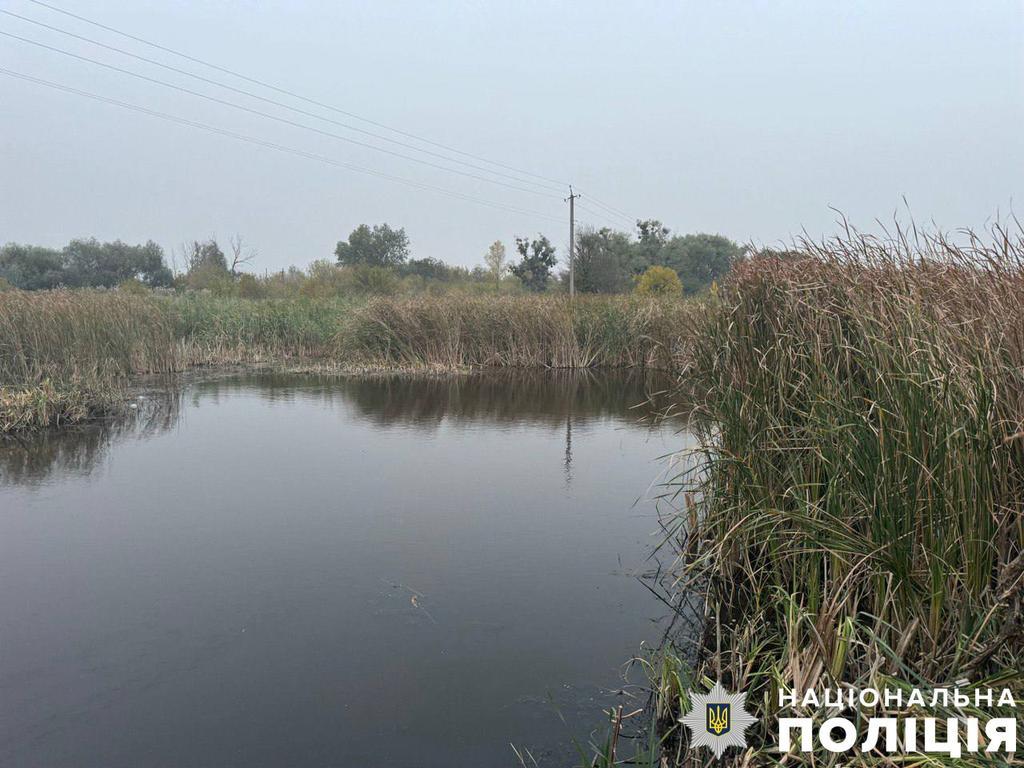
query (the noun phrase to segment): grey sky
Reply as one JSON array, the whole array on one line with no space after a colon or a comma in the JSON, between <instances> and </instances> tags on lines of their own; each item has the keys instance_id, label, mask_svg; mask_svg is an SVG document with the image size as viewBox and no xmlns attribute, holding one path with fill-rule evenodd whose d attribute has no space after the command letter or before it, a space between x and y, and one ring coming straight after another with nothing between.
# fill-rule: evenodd
<instances>
[{"instance_id":1,"label":"grey sky","mask_svg":"<svg viewBox=\"0 0 1024 768\"><path fill-rule=\"evenodd\" d=\"M806 229L815 236L834 231L834 205L863 227L892 215L906 197L916 218L946 227L977 226L1010 209L1024 174L1024 2L848 2L508 3L400 2L171 2L46 0L67 10L403 130L575 185L632 216L660 218L677 232L715 231L741 241L772 242ZM0 240L59 245L76 236L159 242L169 251L185 239L240 233L261 252L254 268L261 271L331 257L335 242L362 221L405 226L416 254L466 265L479 263L490 241L543 231L563 250L568 225L422 191L0 76ZM466 194L565 218L561 197L531 195L468 179L243 113L0 36L0 67ZM0 15L0 29L364 141L381 142L257 102ZM2 8L251 90L252 86L160 53L22 0L4 0ZM581 211L583 223L617 224Z\"/></svg>"}]
</instances>

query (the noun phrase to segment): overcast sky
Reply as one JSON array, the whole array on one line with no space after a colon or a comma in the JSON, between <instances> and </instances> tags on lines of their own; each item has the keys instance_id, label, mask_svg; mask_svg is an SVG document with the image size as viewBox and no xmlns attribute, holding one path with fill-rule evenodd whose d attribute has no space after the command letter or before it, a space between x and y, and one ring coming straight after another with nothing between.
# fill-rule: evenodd
<instances>
[{"instance_id":1,"label":"overcast sky","mask_svg":"<svg viewBox=\"0 0 1024 768\"><path fill-rule=\"evenodd\" d=\"M949 228L979 226L1019 201L1024 167L1024 1L978 2L573 2L326 2L46 0L65 10L388 126L549 179L574 183L584 194L579 219L596 225L625 224L594 199L631 217L660 218L676 232L713 232L760 244L785 240L804 229L816 236L835 231L836 207L867 229L876 218L890 219L906 197L915 218ZM331 257L335 243L360 223L388 222L407 229L415 254L467 265L479 263L490 241L543 231L563 250L568 237L564 194L542 182L286 96L116 35L26 0L4 0L1 8L335 120L331 123L240 95L0 13L0 29L324 131L531 190L521 191L449 172L202 99L0 35L0 67L304 152L502 205L496 208L365 174L0 75L0 240L60 246L73 236L158 242L169 251L185 239L241 234L258 249L257 271ZM346 129L338 121L480 167L461 165Z\"/></svg>"}]
</instances>

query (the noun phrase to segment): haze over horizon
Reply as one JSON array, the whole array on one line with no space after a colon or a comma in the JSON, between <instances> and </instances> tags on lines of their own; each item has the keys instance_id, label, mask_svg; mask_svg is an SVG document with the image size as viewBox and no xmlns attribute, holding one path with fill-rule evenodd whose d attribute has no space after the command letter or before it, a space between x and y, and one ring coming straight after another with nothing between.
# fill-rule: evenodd
<instances>
[{"instance_id":1,"label":"haze over horizon","mask_svg":"<svg viewBox=\"0 0 1024 768\"><path fill-rule=\"evenodd\" d=\"M790 2L770 4L473 3L183 2L177 3L51 0L65 10L395 128L551 179L571 181L583 194L580 224L629 228L623 216L660 219L676 232L716 232L741 242L776 243L804 230L816 237L833 233L838 209L865 230L908 205L916 219L946 228L978 227L1011 209L1024 172L1024 3L872 3L849 5ZM563 254L567 236L566 190L527 193L444 171L195 97L8 37L0 37L0 68L321 156L544 216L489 207L174 123L0 74L0 157L4 180L0 194L0 240L60 247L73 237L160 242L169 256L182 241L240 233L260 254L250 268L260 272L332 257L334 245L361 222L405 227L415 255L467 266L480 263L489 243L544 232ZM2 14L1 31L434 163L452 163L248 98ZM118 36L27 0L12 0L4 10L435 152L445 150L333 113Z\"/></svg>"}]
</instances>

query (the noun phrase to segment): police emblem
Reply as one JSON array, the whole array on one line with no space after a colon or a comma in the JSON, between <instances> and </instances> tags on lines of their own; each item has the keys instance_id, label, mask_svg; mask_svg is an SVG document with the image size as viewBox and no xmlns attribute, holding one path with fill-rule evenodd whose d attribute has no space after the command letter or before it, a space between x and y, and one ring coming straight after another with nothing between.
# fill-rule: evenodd
<instances>
[{"instance_id":1,"label":"police emblem","mask_svg":"<svg viewBox=\"0 0 1024 768\"><path fill-rule=\"evenodd\" d=\"M690 696L691 706L689 712L680 718L680 722L687 726L691 734L690 744L692 748L707 747L714 752L716 758L720 758L726 749L731 746L742 748L746 746L744 731L757 720L745 708L745 693L730 694L717 681L707 695L691 691Z\"/></svg>"}]
</instances>

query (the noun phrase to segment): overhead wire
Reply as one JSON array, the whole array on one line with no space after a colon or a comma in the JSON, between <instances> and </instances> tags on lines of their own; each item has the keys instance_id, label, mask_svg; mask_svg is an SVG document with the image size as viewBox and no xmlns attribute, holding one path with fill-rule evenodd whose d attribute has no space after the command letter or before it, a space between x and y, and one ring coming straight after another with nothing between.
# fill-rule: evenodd
<instances>
[{"instance_id":1,"label":"overhead wire","mask_svg":"<svg viewBox=\"0 0 1024 768\"><path fill-rule=\"evenodd\" d=\"M576 204L577 208L581 209L597 219L607 224L609 224L614 228L622 228L622 223L611 217L607 214L589 207L584 203L578 201Z\"/></svg>"},{"instance_id":2,"label":"overhead wire","mask_svg":"<svg viewBox=\"0 0 1024 768\"><path fill-rule=\"evenodd\" d=\"M584 192L588 200L605 210L611 214L619 217L628 222L631 226L635 225L637 219L625 213L620 210L609 205L596 198L592 195Z\"/></svg>"},{"instance_id":3,"label":"overhead wire","mask_svg":"<svg viewBox=\"0 0 1024 768\"><path fill-rule=\"evenodd\" d=\"M0 74L133 111L182 125L199 129L284 153L295 155L352 171L384 179L422 190L428 190L451 197L510 212L527 215L555 222L562 223L563 219L543 212L519 207L466 194L353 164L323 155L302 150L164 112L154 110L16 71L0 67Z\"/></svg>"},{"instance_id":4,"label":"overhead wire","mask_svg":"<svg viewBox=\"0 0 1024 768\"><path fill-rule=\"evenodd\" d=\"M554 193L540 191L485 177L384 148L263 111L155 78L35 40L0 30L0 35L10 38L132 77L268 119L379 152L466 177L530 194L554 198Z\"/></svg>"},{"instance_id":5,"label":"overhead wire","mask_svg":"<svg viewBox=\"0 0 1024 768\"><path fill-rule=\"evenodd\" d=\"M548 182L540 183L482 166L385 136L375 132L307 110L210 78L189 71L70 31L5 9L0 9L0 13L11 17L106 50L111 51L184 76L309 117L369 136L382 141L449 162L515 181L521 184L532 185L545 190L561 192L561 188L556 188Z\"/></svg>"},{"instance_id":6,"label":"overhead wire","mask_svg":"<svg viewBox=\"0 0 1024 768\"><path fill-rule=\"evenodd\" d=\"M568 186L566 182L465 151L386 124L324 102L305 96L294 91L244 74L237 71L188 54L67 10L42 0L28 0L36 5L153 48L201 65L305 102L361 121L432 146L501 168L556 184L561 188Z\"/></svg>"},{"instance_id":7,"label":"overhead wire","mask_svg":"<svg viewBox=\"0 0 1024 768\"><path fill-rule=\"evenodd\" d=\"M356 120L439 149L544 182L540 183L448 156L276 100L70 31L17 13L0 9L0 13L116 53L321 121L435 158L517 182L513 184L452 168L327 131L138 73L33 40L4 32L0 34L102 67L272 120L451 173L535 195L551 195L554 191L549 185L566 186L560 180L466 151L381 122L217 64L40 0L27 0L35 5L160 51L300 101ZM638 219L587 193L587 201L600 208L602 212L583 206L585 211L601 220L623 222L632 227ZM363 168L359 172L368 172L437 191L443 188ZM482 199L444 189L445 194L457 195L466 199ZM295 153L325 157L294 149ZM507 210L530 211L506 205ZM224 131L212 126L203 126L209 130ZM534 185L536 189L518 186L518 184ZM145 109L134 105L122 105L130 108ZM334 165L342 162L330 159ZM252 137L241 137L248 142ZM105 98L93 94L89 97Z\"/></svg>"}]
</instances>

